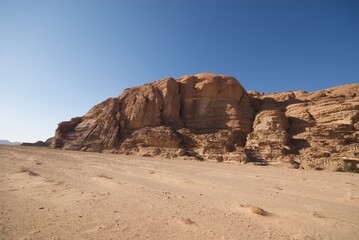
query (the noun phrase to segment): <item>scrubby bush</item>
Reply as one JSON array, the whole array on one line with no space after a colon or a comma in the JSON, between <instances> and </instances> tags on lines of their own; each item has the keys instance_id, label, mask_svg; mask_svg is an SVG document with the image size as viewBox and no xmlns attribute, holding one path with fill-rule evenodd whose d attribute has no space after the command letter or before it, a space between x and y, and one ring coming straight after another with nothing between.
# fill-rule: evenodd
<instances>
[{"instance_id":1,"label":"scrubby bush","mask_svg":"<svg viewBox=\"0 0 359 240\"><path fill-rule=\"evenodd\" d=\"M317 166L313 163L309 163L308 166L309 168L313 169Z\"/></svg>"},{"instance_id":2,"label":"scrubby bush","mask_svg":"<svg viewBox=\"0 0 359 240\"><path fill-rule=\"evenodd\" d=\"M350 163L345 162L342 167L342 171L345 172L357 172L358 168L357 170L356 164Z\"/></svg>"}]
</instances>

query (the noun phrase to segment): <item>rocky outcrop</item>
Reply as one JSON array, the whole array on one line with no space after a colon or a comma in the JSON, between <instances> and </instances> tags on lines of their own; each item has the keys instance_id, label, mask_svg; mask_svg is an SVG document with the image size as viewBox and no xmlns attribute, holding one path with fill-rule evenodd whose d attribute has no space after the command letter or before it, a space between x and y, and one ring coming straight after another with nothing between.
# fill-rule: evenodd
<instances>
[{"instance_id":1,"label":"rocky outcrop","mask_svg":"<svg viewBox=\"0 0 359 240\"><path fill-rule=\"evenodd\" d=\"M38 141L33 143L29 142L25 142L21 143L21 146L28 146L43 147L49 147L53 144L52 143L53 138L51 138L47 139L44 143L44 141Z\"/></svg>"},{"instance_id":2,"label":"rocky outcrop","mask_svg":"<svg viewBox=\"0 0 359 240\"><path fill-rule=\"evenodd\" d=\"M302 91L294 91L272 94L266 94L252 91L247 93L235 78L228 76L204 73L182 77L177 79L167 78L141 86L127 89L118 97L110 98L95 106L85 115L59 124L52 142L52 147L75 150L119 153L128 154L138 154L146 156L161 155L165 157L178 157L222 161L281 163L285 162L305 165L310 162L318 164L334 165L344 161L355 161L359 158L358 154L359 144L358 138L359 130L359 85L348 85L310 93Z\"/></svg>"},{"instance_id":3,"label":"rocky outcrop","mask_svg":"<svg viewBox=\"0 0 359 240\"><path fill-rule=\"evenodd\" d=\"M258 133L256 130L263 121L255 122L260 118L263 111L259 110L253 125L253 132L248 135L248 139L247 148L255 150L256 154L263 160L270 161L282 161L297 162L303 165L322 166L335 166L340 165L344 162L359 164L359 84L352 84L309 93L302 91L294 91L271 94L266 94L255 92L249 92L254 106L261 109L275 109L277 116L267 124L268 128L277 130ZM278 142L263 139L274 137ZM268 156L268 149L272 149L269 153L274 155ZM271 106L267 106L270 101ZM265 118L264 122L269 119ZM282 151L278 151L281 147Z\"/></svg>"},{"instance_id":4,"label":"rocky outcrop","mask_svg":"<svg viewBox=\"0 0 359 240\"><path fill-rule=\"evenodd\" d=\"M263 161L263 160L276 162L282 160L284 156L292 152L292 150L289 139L288 131L289 127L289 123L288 119L285 114L277 105L275 100L271 98L265 98L263 102L260 106L259 110L256 115L255 119L253 123L253 131L247 137L246 149L250 156L252 161Z\"/></svg>"},{"instance_id":5,"label":"rocky outcrop","mask_svg":"<svg viewBox=\"0 0 359 240\"><path fill-rule=\"evenodd\" d=\"M179 79L167 78L138 87L127 89L117 98L110 98L92 108L85 116L74 118L69 121L60 123L57 129L53 143L53 147L73 150L96 151L109 151L128 154L137 153L148 155L152 148L156 148L155 153L167 156L188 155L195 158L212 158L217 159L218 155L222 155L235 150L239 147L244 148L247 136L252 130L252 124L254 117L254 110L251 104L249 96L236 79L232 77L205 73L192 76L185 76Z\"/></svg>"}]
</instances>

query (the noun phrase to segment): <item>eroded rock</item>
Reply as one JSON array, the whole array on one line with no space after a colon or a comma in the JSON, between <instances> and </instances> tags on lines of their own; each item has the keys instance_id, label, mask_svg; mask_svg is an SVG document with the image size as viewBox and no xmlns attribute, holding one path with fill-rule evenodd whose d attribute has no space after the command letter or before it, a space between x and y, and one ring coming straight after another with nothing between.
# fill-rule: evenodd
<instances>
[{"instance_id":1,"label":"eroded rock","mask_svg":"<svg viewBox=\"0 0 359 240\"><path fill-rule=\"evenodd\" d=\"M330 166L339 165L344 161L359 161L359 84L347 85L314 92L296 91L268 94L252 91L247 93L237 80L233 77L208 73L201 74L185 76L177 79L167 78L141 86L127 89L116 98L110 98L95 106L85 115L59 124L52 142L52 147L57 148L88 151L109 151L114 153L135 154L150 156L178 157L202 160L241 162L257 161L261 162L298 164L312 162Z\"/></svg>"}]
</instances>

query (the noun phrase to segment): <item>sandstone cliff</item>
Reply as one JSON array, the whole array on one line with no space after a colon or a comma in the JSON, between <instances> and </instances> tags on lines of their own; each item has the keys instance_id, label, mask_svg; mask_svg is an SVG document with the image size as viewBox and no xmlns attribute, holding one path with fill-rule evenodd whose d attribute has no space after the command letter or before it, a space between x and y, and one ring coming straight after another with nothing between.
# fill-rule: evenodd
<instances>
[{"instance_id":1,"label":"sandstone cliff","mask_svg":"<svg viewBox=\"0 0 359 240\"><path fill-rule=\"evenodd\" d=\"M266 94L252 91L247 93L234 77L204 73L192 76L185 76L177 79L167 78L141 86L127 89L118 97L110 98L95 106L85 115L59 124L52 144L54 148L88 151L110 151L114 153L139 154L146 156L161 155L165 157L177 157L224 161L277 163L306 164L313 162L318 165L340 165L343 161L356 162L359 158L359 84L342 86L315 92L294 91L271 94Z\"/></svg>"}]
</instances>

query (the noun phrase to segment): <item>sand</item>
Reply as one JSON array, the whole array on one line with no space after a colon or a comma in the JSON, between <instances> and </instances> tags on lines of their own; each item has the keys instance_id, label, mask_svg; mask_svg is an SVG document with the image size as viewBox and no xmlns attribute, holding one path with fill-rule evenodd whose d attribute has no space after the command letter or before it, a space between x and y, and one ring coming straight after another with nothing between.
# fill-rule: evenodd
<instances>
[{"instance_id":1,"label":"sand","mask_svg":"<svg viewBox=\"0 0 359 240\"><path fill-rule=\"evenodd\" d=\"M7 146L0 146L0 239L359 239L359 174L319 171L300 170L267 166L258 166L224 163L204 162L80 152L31 147Z\"/></svg>"}]
</instances>

